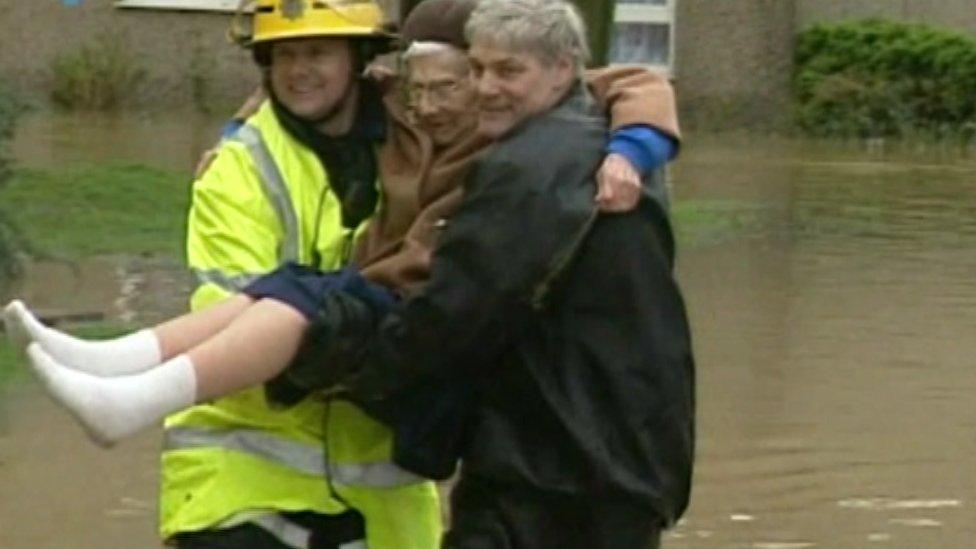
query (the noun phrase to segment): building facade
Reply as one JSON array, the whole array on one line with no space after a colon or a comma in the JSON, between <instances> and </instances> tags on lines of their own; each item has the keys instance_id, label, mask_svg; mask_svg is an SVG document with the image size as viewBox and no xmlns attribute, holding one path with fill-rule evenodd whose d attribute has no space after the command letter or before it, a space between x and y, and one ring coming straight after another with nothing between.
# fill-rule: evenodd
<instances>
[{"instance_id":1,"label":"building facade","mask_svg":"<svg viewBox=\"0 0 976 549\"><path fill-rule=\"evenodd\" d=\"M691 0L574 0L590 18L589 25L607 36L602 48L611 62L644 64L667 73L674 79L685 126L704 128L774 128L784 123L787 118L795 32L815 22L871 17L923 22L976 33L976 13L969 0ZM0 24L4 47L0 48L0 77L24 94L42 97L52 87L52 61L84 46L100 33L122 42L146 74L130 102L136 106L170 106L204 101L213 105L236 104L257 82L257 75L247 54L227 41L225 32L239 0L62 0L39 2L6 2ZM397 14L418 0L379 0L388 13Z\"/></svg>"}]
</instances>

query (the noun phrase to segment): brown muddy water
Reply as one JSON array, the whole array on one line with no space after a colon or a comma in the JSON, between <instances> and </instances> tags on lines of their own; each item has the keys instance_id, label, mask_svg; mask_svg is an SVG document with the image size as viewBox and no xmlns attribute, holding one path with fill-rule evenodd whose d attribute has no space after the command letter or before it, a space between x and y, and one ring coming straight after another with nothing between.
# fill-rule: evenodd
<instances>
[{"instance_id":1,"label":"brown muddy water","mask_svg":"<svg viewBox=\"0 0 976 549\"><path fill-rule=\"evenodd\" d=\"M141 114L137 113L95 113L55 114L43 112L30 114L18 125L16 138L11 145L11 153L20 166L45 168L65 166L80 162L87 163L124 160L184 171L191 169L195 165L200 153L213 145L217 138L222 121L215 117L191 111Z\"/></svg>"},{"instance_id":2,"label":"brown muddy water","mask_svg":"<svg viewBox=\"0 0 976 549\"><path fill-rule=\"evenodd\" d=\"M691 508L676 529L666 535L664 547L770 549L839 548L976 548L976 380L976 250L976 161L956 153L868 151L859 147L726 137L691 139L671 173L676 201L700 200L720 206L725 215L713 231L681 249L678 270L692 317L699 374L699 453ZM2 392L0 416L0 547L154 548L157 432L149 432L110 451L95 449L28 377ZM178 265L147 264L117 257L73 266L39 265L14 288L45 308L101 311L110 319L149 323L181 309L189 284ZM165 145L144 148L145 126L113 123L110 131L77 129L70 140L55 130L64 122L49 118L28 129L14 148L26 164L42 163L53 153L63 160L119 157L184 169L212 136L217 123L207 121L197 138L180 138L186 119L154 125L149 133Z\"/></svg>"}]
</instances>

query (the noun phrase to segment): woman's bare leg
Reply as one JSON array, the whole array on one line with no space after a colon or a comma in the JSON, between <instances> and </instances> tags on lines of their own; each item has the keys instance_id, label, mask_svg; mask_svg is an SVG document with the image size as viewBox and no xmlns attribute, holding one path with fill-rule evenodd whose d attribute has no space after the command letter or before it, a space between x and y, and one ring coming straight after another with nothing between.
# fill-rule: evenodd
<instances>
[{"instance_id":1,"label":"woman's bare leg","mask_svg":"<svg viewBox=\"0 0 976 549\"><path fill-rule=\"evenodd\" d=\"M181 353L187 352L211 338L230 326L234 320L256 302L245 294L236 294L222 301L205 308L183 315L162 323L151 329L157 338L162 360L167 360Z\"/></svg>"},{"instance_id":2,"label":"woman's bare leg","mask_svg":"<svg viewBox=\"0 0 976 549\"><path fill-rule=\"evenodd\" d=\"M278 301L264 299L242 309L226 328L186 353L178 354L158 366L134 375L111 377L98 377L62 365L35 342L26 349L34 371L52 396L75 416L94 441L107 446L152 424L169 414L199 402L227 395L270 379L285 368L296 353L308 323L304 316L293 308ZM214 323L226 317L220 316Z\"/></svg>"},{"instance_id":3,"label":"woman's bare leg","mask_svg":"<svg viewBox=\"0 0 976 549\"><path fill-rule=\"evenodd\" d=\"M190 350L187 354L194 365L197 379L197 401L209 400L230 394L262 383L271 379L285 368L296 354L308 323L304 315L292 307L272 299L262 299L249 306L218 334Z\"/></svg>"},{"instance_id":4,"label":"woman's bare leg","mask_svg":"<svg viewBox=\"0 0 976 549\"><path fill-rule=\"evenodd\" d=\"M23 349L32 342L37 342L46 353L63 365L83 372L106 377L135 374L151 368L201 343L229 325L234 318L254 302L246 295L236 295L210 307L172 319L152 329L142 330L109 340L84 340L44 325L19 301L12 301L4 310L4 320L11 338Z\"/></svg>"}]
</instances>

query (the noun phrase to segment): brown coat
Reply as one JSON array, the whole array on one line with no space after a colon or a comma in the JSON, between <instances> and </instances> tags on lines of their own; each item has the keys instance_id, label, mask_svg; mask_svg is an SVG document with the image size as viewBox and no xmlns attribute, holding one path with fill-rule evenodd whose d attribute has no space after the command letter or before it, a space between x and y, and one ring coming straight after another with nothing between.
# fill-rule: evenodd
<instances>
[{"instance_id":1,"label":"brown coat","mask_svg":"<svg viewBox=\"0 0 976 549\"><path fill-rule=\"evenodd\" d=\"M382 185L383 201L379 212L358 246L354 258L366 278L411 295L427 280L432 252L444 220L452 214L461 202L462 185L474 161L491 143L475 135L435 153L431 139L408 123L407 114L398 92L392 91L384 98L391 120L389 135L379 155L379 168ZM666 78L638 67L613 67L586 72L585 79L591 92L610 114L612 129L632 124L646 124L680 140L673 90Z\"/></svg>"}]
</instances>

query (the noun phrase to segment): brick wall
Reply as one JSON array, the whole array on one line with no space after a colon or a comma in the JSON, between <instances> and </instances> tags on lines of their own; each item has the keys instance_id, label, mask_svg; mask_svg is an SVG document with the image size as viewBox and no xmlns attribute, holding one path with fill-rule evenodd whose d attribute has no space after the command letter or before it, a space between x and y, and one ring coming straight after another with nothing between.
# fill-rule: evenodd
<instances>
[{"instance_id":1,"label":"brick wall","mask_svg":"<svg viewBox=\"0 0 976 549\"><path fill-rule=\"evenodd\" d=\"M675 16L675 74L679 104L685 125L710 128L749 127L774 127L782 123L788 99L795 17L795 6L792 0L677 0Z\"/></svg>"},{"instance_id":2,"label":"brick wall","mask_svg":"<svg viewBox=\"0 0 976 549\"><path fill-rule=\"evenodd\" d=\"M873 17L919 22L962 30L976 34L976 4L970 0L797 0L797 28L802 28L816 22Z\"/></svg>"},{"instance_id":3,"label":"brick wall","mask_svg":"<svg viewBox=\"0 0 976 549\"><path fill-rule=\"evenodd\" d=\"M919 21L976 32L976 13L970 0L727 0L676 0L675 27L675 75L681 113L686 125L710 128L747 127L767 128L780 126L788 120L789 83L795 31L816 22L866 17L883 17ZM257 75L248 55L224 39L230 16L221 14L113 9L109 0L86 0L71 9L51 0L5 2L0 20L0 76L20 91L45 97L51 82L50 64L57 55L72 51L101 31L114 33L127 43L147 72L147 78L132 95L134 104L166 107L189 104L192 97L192 76L202 72L192 67L204 67L210 103L235 104L257 83ZM397 0L382 0L385 6L396 12Z\"/></svg>"},{"instance_id":4,"label":"brick wall","mask_svg":"<svg viewBox=\"0 0 976 549\"><path fill-rule=\"evenodd\" d=\"M205 78L209 102L237 104L257 82L257 74L248 54L228 42L225 35L230 19L230 15L198 12L170 12L114 9L109 0L86 0L76 7L66 7L53 0L5 1L0 26L0 77L10 82L16 90L35 100L45 100L52 81L51 63L59 55L76 50L99 33L111 33L124 42L146 71L146 79L132 92L131 101L135 105L168 107L188 104L192 99L192 77Z\"/></svg>"}]
</instances>

